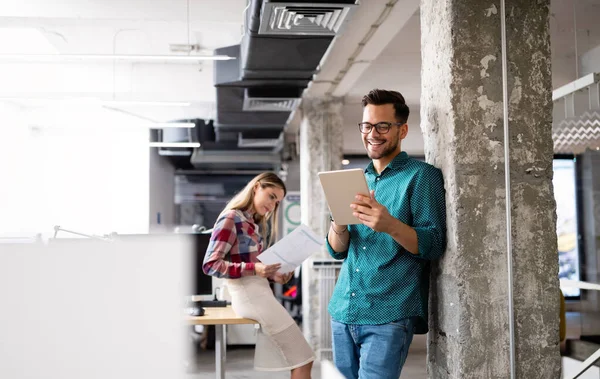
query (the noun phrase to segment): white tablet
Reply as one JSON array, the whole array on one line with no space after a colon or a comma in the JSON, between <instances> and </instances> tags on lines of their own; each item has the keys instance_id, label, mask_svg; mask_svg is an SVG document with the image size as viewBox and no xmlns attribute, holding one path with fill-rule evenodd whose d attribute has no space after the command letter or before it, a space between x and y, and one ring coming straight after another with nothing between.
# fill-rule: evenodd
<instances>
[{"instance_id":1,"label":"white tablet","mask_svg":"<svg viewBox=\"0 0 600 379\"><path fill-rule=\"evenodd\" d=\"M320 172L318 174L332 216L336 224L341 225L352 225L361 223L358 218L353 216L353 209L349 206L356 201L355 196L359 194L369 196L369 190L364 173L363 169L354 169Z\"/></svg>"}]
</instances>

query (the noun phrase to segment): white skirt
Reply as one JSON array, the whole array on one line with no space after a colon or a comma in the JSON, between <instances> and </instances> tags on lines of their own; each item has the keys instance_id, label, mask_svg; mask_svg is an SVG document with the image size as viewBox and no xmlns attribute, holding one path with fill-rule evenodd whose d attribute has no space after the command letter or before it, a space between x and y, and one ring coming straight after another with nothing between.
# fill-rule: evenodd
<instances>
[{"instance_id":1,"label":"white skirt","mask_svg":"<svg viewBox=\"0 0 600 379\"><path fill-rule=\"evenodd\" d=\"M279 371L290 370L307 364L315 359L312 350L306 341L300 329L284 307L275 299L267 279L257 276L249 276L236 279L227 279L227 287L232 299L232 309L241 317L257 320L261 327L257 336L254 365L256 370L265 371Z\"/></svg>"}]
</instances>

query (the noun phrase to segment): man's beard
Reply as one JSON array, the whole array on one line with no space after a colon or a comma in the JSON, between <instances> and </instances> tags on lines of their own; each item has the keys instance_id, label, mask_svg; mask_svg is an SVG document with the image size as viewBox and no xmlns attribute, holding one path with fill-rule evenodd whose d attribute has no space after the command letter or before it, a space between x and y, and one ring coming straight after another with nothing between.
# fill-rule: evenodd
<instances>
[{"instance_id":1,"label":"man's beard","mask_svg":"<svg viewBox=\"0 0 600 379\"><path fill-rule=\"evenodd\" d=\"M398 147L398 141L396 141L396 143L391 145L380 153L370 151L367 147L367 154L370 159L380 159L384 157L388 156L394 153Z\"/></svg>"}]
</instances>

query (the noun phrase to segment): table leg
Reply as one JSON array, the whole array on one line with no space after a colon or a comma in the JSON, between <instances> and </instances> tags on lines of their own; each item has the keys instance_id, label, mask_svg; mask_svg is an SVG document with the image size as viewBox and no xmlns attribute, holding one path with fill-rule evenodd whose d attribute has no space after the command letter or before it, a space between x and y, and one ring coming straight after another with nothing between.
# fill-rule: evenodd
<instances>
[{"instance_id":1,"label":"table leg","mask_svg":"<svg viewBox=\"0 0 600 379\"><path fill-rule=\"evenodd\" d=\"M216 375L217 379L225 379L225 347L226 343L225 338L225 325L215 325L215 329L216 333L215 338L215 348L216 370Z\"/></svg>"}]
</instances>

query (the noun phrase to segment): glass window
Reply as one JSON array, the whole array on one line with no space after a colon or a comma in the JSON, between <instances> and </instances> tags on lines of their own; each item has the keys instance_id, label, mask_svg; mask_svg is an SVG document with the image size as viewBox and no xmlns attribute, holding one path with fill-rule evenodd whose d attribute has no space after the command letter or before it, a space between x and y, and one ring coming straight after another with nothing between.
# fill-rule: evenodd
<instances>
[{"instance_id":1,"label":"glass window","mask_svg":"<svg viewBox=\"0 0 600 379\"><path fill-rule=\"evenodd\" d=\"M580 280L577 211L576 184L576 163L574 159L554 159L553 164L554 174L553 179L554 193L557 209L557 228L559 259L559 279ZM563 292L566 297L572 297L579 296L580 292L578 288L564 288Z\"/></svg>"}]
</instances>

